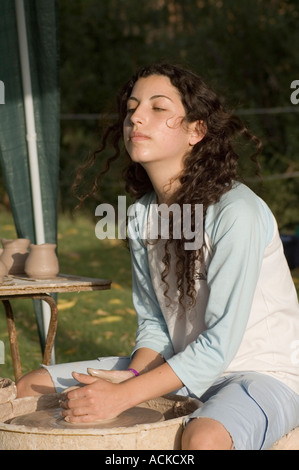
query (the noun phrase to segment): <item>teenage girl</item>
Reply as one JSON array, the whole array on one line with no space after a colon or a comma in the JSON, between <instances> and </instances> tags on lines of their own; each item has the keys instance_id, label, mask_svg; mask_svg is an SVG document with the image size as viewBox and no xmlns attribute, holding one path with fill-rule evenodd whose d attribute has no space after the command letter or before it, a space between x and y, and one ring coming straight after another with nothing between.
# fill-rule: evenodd
<instances>
[{"instance_id":1,"label":"teenage girl","mask_svg":"<svg viewBox=\"0 0 299 470\"><path fill-rule=\"evenodd\" d=\"M19 397L60 391L79 382L83 386L68 393L61 412L66 419L74 423L114 417L144 401L172 392L197 398L204 404L186 419L182 440L182 449L268 449L281 437L299 424L299 366L295 348L299 339L299 312L297 296L283 251L275 219L265 202L242 183L238 174L238 155L233 145L243 137L259 147L258 139L250 134L237 117L225 111L218 98L197 75L190 71L168 64L155 64L141 69L122 89L118 98L119 119L107 130L102 148L111 140L116 150L113 161L121 154L120 143L124 141L127 164L125 176L127 190L136 200L128 222L128 236L132 261L133 285L133 299L138 321L136 343L131 357L100 358L95 360L46 367L23 376L17 384ZM188 250L190 238L181 225L180 237L177 232L178 217L166 215L169 222L169 236L151 240L150 226L164 217L156 212L162 203L166 208L174 204L183 211L186 204L191 207L191 227L194 231L198 207L203 209L202 244Z\"/></svg>"}]
</instances>

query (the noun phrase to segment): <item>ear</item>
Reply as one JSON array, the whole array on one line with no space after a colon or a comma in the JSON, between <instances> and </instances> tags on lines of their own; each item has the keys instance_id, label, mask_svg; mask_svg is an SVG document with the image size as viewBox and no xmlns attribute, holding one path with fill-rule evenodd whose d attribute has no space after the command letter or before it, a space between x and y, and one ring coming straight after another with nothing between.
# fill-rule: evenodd
<instances>
[{"instance_id":1,"label":"ear","mask_svg":"<svg viewBox=\"0 0 299 470\"><path fill-rule=\"evenodd\" d=\"M203 139L206 134L207 130L207 127L205 123L201 120L202 121L196 121L190 124L189 128L190 134L189 144L192 146L196 145L199 142Z\"/></svg>"}]
</instances>

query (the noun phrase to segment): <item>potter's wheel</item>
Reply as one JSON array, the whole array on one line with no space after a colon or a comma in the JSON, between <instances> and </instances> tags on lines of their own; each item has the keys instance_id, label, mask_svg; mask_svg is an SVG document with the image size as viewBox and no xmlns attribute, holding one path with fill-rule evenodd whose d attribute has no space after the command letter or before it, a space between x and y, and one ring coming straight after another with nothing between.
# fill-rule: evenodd
<instances>
[{"instance_id":1,"label":"potter's wheel","mask_svg":"<svg viewBox=\"0 0 299 470\"><path fill-rule=\"evenodd\" d=\"M65 422L60 415L60 409L61 394L54 394L31 397L18 398L9 403L0 404L0 450L43 450L142 450L181 449L181 438L184 420L186 416L198 408L198 401L187 397L171 396L161 397L147 401L113 419L86 424L73 424Z\"/></svg>"},{"instance_id":2,"label":"potter's wheel","mask_svg":"<svg viewBox=\"0 0 299 470\"><path fill-rule=\"evenodd\" d=\"M43 429L67 429L84 429L88 428L97 429L109 429L117 427L130 427L138 424L162 422L164 418L162 413L158 411L143 407L135 407L121 413L119 416L111 419L98 420L91 423L78 423L74 424L65 421L61 414L61 408L56 408L38 411L31 413L19 416L10 420L10 424Z\"/></svg>"}]
</instances>

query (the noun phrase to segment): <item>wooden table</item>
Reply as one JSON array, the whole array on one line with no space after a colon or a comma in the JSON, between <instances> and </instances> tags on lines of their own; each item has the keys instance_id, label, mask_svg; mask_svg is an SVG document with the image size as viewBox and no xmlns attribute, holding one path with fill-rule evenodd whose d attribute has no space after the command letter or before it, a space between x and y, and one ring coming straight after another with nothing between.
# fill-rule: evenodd
<instances>
[{"instance_id":1,"label":"wooden table","mask_svg":"<svg viewBox=\"0 0 299 470\"><path fill-rule=\"evenodd\" d=\"M58 316L58 309L55 301L50 294L53 293L75 292L101 290L105 290L110 289L111 284L111 280L75 276L66 274L60 274L56 278L47 280L39 280L27 277L26 275L22 276L5 276L3 282L0 286L0 299L5 307L11 351L16 382L22 376L20 358L14 318L10 300L20 298L26 298L44 300L49 304L51 311L51 315L42 363L49 366L57 328Z\"/></svg>"}]
</instances>

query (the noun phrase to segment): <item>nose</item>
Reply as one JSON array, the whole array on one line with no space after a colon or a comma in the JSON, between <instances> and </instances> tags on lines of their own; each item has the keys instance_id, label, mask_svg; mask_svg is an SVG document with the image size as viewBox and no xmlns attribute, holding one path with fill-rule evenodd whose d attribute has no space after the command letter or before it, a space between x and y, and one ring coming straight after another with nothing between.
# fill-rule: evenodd
<instances>
[{"instance_id":1,"label":"nose","mask_svg":"<svg viewBox=\"0 0 299 470\"><path fill-rule=\"evenodd\" d=\"M130 119L133 124L140 124L144 123L145 119L145 115L139 105L131 114Z\"/></svg>"}]
</instances>

